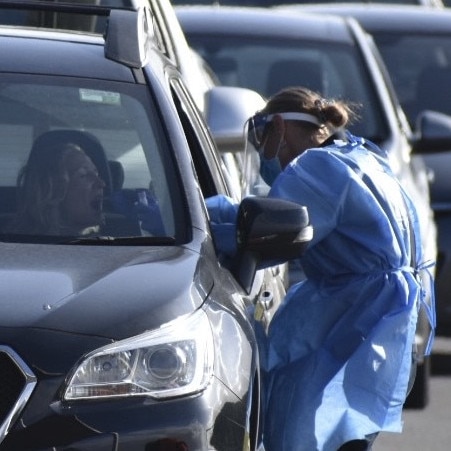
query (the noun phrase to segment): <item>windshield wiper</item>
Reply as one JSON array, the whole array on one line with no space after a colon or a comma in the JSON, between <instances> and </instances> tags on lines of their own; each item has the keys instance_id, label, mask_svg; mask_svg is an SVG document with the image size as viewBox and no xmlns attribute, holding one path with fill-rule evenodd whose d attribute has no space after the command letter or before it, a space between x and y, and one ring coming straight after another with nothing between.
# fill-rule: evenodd
<instances>
[{"instance_id":1,"label":"windshield wiper","mask_svg":"<svg viewBox=\"0 0 451 451\"><path fill-rule=\"evenodd\" d=\"M148 245L152 246L165 245L175 245L176 239L170 236L126 236L122 237L104 236L89 236L81 237L49 235L6 234L0 234L0 242L23 243L42 244L71 245L102 246L111 245L115 246Z\"/></svg>"},{"instance_id":2,"label":"windshield wiper","mask_svg":"<svg viewBox=\"0 0 451 451\"><path fill-rule=\"evenodd\" d=\"M176 241L174 237L168 236L141 236L123 237L101 236L94 237L81 237L65 241L60 241L59 244L70 245L97 245L102 246L109 245L118 246L141 245L173 245Z\"/></svg>"}]
</instances>

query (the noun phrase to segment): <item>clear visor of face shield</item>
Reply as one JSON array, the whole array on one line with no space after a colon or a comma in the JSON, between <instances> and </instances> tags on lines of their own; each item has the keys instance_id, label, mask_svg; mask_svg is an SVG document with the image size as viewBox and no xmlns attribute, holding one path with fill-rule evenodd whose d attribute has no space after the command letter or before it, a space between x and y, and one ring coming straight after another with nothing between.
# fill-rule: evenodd
<instances>
[{"instance_id":1,"label":"clear visor of face shield","mask_svg":"<svg viewBox=\"0 0 451 451\"><path fill-rule=\"evenodd\" d=\"M252 195L261 196L266 196L270 188L263 180L260 174L260 161L259 152L262 148L264 136L264 129L267 123L267 118L270 116L257 113L257 114L249 119L245 124L245 135L246 139L243 165L242 182L242 193L244 197Z\"/></svg>"},{"instance_id":2,"label":"clear visor of face shield","mask_svg":"<svg viewBox=\"0 0 451 451\"><path fill-rule=\"evenodd\" d=\"M297 112L280 112L282 113L270 114L257 113L246 122L245 127L245 132L246 140L242 187L244 196L249 195L258 195L263 196L267 194L270 188L264 181L260 175L260 158L258 152L263 152L263 147L267 138L267 125L271 122L275 115L280 116L283 120L290 121L300 121L310 123L320 127L321 123L316 116L307 113Z\"/></svg>"},{"instance_id":3,"label":"clear visor of face shield","mask_svg":"<svg viewBox=\"0 0 451 451\"><path fill-rule=\"evenodd\" d=\"M257 113L248 120L247 125L247 133L248 141L253 145L255 149L259 150L263 144L264 134L265 128L268 122L272 119L273 115L268 115Z\"/></svg>"}]
</instances>

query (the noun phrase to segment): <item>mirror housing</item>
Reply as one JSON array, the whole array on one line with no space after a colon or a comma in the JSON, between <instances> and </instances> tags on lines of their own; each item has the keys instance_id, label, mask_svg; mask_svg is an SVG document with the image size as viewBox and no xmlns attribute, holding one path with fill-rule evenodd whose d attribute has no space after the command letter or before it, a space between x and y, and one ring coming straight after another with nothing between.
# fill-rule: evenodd
<instances>
[{"instance_id":1,"label":"mirror housing","mask_svg":"<svg viewBox=\"0 0 451 451\"><path fill-rule=\"evenodd\" d=\"M299 258L305 251L313 236L313 228L310 224L308 212L306 207L287 200L263 197L248 197L243 199L238 210L237 227L237 238L238 254L234 272L244 289L248 292L252 285L256 270L260 267L269 266L285 262L289 260Z\"/></svg>"},{"instance_id":2,"label":"mirror housing","mask_svg":"<svg viewBox=\"0 0 451 451\"><path fill-rule=\"evenodd\" d=\"M441 152L451 151L451 116L436 111L428 110L423 110L418 116L416 121L415 136L413 143L413 153L418 154L423 154Z\"/></svg>"},{"instance_id":3,"label":"mirror housing","mask_svg":"<svg viewBox=\"0 0 451 451\"><path fill-rule=\"evenodd\" d=\"M265 107L266 103L263 97L255 91L244 88L225 86L216 86L207 91L205 98L205 110L204 115L213 137L220 152L236 152L243 151L245 147L244 125L248 119L258 111Z\"/></svg>"}]
</instances>

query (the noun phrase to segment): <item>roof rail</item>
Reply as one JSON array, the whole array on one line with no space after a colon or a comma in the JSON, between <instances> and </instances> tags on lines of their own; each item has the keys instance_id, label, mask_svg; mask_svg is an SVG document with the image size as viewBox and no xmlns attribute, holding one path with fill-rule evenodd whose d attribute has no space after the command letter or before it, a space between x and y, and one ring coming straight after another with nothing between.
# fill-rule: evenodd
<instances>
[{"instance_id":1,"label":"roof rail","mask_svg":"<svg viewBox=\"0 0 451 451\"><path fill-rule=\"evenodd\" d=\"M105 57L131 67L140 68L147 62L147 51L155 36L151 11L147 0L125 0L109 1L108 5L100 6L96 4L79 3L74 0L61 0L57 2L50 0L0 0L0 9L10 9L34 11L53 13L74 14L73 25L68 28L63 26L63 30L71 30L84 31L76 26L81 24L81 19L75 17L82 15L91 16L102 16L106 18L106 29L103 25L98 33L103 34L105 41ZM25 25L21 23L13 23L12 25Z\"/></svg>"}]
</instances>

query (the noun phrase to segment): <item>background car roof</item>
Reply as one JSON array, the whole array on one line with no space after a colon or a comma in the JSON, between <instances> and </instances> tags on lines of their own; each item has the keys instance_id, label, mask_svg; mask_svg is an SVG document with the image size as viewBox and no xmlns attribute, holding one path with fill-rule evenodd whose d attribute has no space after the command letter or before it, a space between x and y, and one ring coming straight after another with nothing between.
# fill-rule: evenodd
<instances>
[{"instance_id":1,"label":"background car roof","mask_svg":"<svg viewBox=\"0 0 451 451\"><path fill-rule=\"evenodd\" d=\"M336 14L342 16L350 16L356 18L368 31L385 30L395 29L401 32L404 30L415 30L422 32L429 33L432 26L434 31L441 30L448 33L451 31L451 9L443 8L429 8L413 5L385 4L364 4L342 3L332 3L328 4L309 4L283 5L274 9L282 11L294 11L325 14L323 13Z\"/></svg>"},{"instance_id":2,"label":"background car roof","mask_svg":"<svg viewBox=\"0 0 451 451\"><path fill-rule=\"evenodd\" d=\"M266 7L282 4L313 3L314 0L257 0L172 0L173 5L194 4L215 4L223 6L243 6ZM445 3L441 0L394 0L401 4L419 5L433 7L443 7ZM387 4L391 0L355 0L355 3L363 3L364 5L378 3ZM340 0L319 0L320 3L340 3Z\"/></svg>"},{"instance_id":3,"label":"background car roof","mask_svg":"<svg viewBox=\"0 0 451 451\"><path fill-rule=\"evenodd\" d=\"M182 24L184 31L199 34L213 30L216 31L220 30L229 35L234 34L253 36L264 36L269 33L273 38L279 36L284 38L289 37L294 39L301 38L307 38L325 41L344 42L353 42L350 33L346 26L346 20L339 17L309 14L295 15L287 12L265 8L214 6L179 6L175 8L178 18Z\"/></svg>"}]
</instances>

